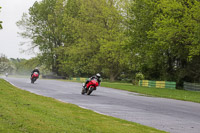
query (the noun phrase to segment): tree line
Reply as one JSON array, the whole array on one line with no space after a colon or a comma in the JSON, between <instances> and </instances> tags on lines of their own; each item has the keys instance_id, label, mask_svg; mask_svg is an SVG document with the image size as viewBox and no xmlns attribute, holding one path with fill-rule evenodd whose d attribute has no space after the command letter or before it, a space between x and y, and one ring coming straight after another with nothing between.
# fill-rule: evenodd
<instances>
[{"instance_id":1,"label":"tree line","mask_svg":"<svg viewBox=\"0 0 200 133\"><path fill-rule=\"evenodd\" d=\"M67 76L79 76L86 77L98 72L102 74L104 78L108 78L112 81L119 79L135 79L136 75L142 73L145 79L156 80L161 80L176 81L180 86L183 81L200 82L200 44L200 2L197 0L176 0L172 1L168 0L83 0L43 0L34 4L29 10L29 14L24 14L21 20L17 22L18 27L22 29L21 36L32 40L31 48L39 48L39 53L37 58L43 68L48 69L58 75Z\"/></svg>"},{"instance_id":2,"label":"tree line","mask_svg":"<svg viewBox=\"0 0 200 133\"><path fill-rule=\"evenodd\" d=\"M4 74L8 73L10 75L30 75L33 69L39 65L40 64L38 58L27 59L19 58L7 58L4 54L0 54L0 74ZM41 67L41 70L44 71L46 71L42 69L44 68Z\"/></svg>"},{"instance_id":3,"label":"tree line","mask_svg":"<svg viewBox=\"0 0 200 133\"><path fill-rule=\"evenodd\" d=\"M2 26L2 21L0 21L0 29L4 28ZM1 9L1 6L0 8ZM1 10L0 11L1 13Z\"/></svg>"},{"instance_id":4,"label":"tree line","mask_svg":"<svg viewBox=\"0 0 200 133\"><path fill-rule=\"evenodd\" d=\"M0 21L0 29L4 28L2 26L2 21ZM1 6L0 8L1 10ZM1 12L1 11L0 10L0 12Z\"/></svg>"}]
</instances>

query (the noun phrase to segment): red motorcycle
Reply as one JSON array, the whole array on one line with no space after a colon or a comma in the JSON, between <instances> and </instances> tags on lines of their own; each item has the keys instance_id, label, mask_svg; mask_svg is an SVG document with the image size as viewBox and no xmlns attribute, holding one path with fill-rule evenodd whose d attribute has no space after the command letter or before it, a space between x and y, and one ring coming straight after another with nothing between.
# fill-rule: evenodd
<instances>
[{"instance_id":1,"label":"red motorcycle","mask_svg":"<svg viewBox=\"0 0 200 133\"><path fill-rule=\"evenodd\" d=\"M34 72L31 78L31 83L33 83L37 80L39 76L38 72Z\"/></svg>"},{"instance_id":2,"label":"red motorcycle","mask_svg":"<svg viewBox=\"0 0 200 133\"><path fill-rule=\"evenodd\" d=\"M87 83L86 88L84 87L85 85L83 82L83 86L81 94L85 94L85 92L88 96L89 95L95 90L96 90L96 87L100 85L99 84L97 80L98 79L93 79Z\"/></svg>"}]
</instances>

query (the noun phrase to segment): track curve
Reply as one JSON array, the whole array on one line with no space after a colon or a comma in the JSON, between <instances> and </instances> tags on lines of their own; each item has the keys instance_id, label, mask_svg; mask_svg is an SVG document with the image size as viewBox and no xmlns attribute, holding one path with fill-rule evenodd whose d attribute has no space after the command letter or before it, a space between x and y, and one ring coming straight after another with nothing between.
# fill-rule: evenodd
<instances>
[{"instance_id":1,"label":"track curve","mask_svg":"<svg viewBox=\"0 0 200 133\"><path fill-rule=\"evenodd\" d=\"M200 104L198 103L189 102L176 100L162 98L148 97L142 96L136 93L108 88L102 87L98 87L90 96L86 95L81 95L81 83L69 82L53 80L48 80L40 79L35 82L35 84L31 84L29 79L21 78L17 78L7 77L6 80L17 87L31 92L36 94L54 98L64 102L75 104L81 107L89 109L99 113L119 118L138 123L152 127L169 132L174 133L200 133Z\"/></svg>"}]
</instances>

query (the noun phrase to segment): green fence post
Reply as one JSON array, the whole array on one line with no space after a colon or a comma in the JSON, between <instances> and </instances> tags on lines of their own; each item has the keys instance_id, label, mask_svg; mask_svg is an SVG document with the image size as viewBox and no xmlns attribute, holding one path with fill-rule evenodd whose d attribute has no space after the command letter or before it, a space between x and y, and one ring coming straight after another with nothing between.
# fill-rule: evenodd
<instances>
[{"instance_id":1,"label":"green fence post","mask_svg":"<svg viewBox=\"0 0 200 133\"><path fill-rule=\"evenodd\" d=\"M139 80L139 86L142 86L142 80Z\"/></svg>"}]
</instances>

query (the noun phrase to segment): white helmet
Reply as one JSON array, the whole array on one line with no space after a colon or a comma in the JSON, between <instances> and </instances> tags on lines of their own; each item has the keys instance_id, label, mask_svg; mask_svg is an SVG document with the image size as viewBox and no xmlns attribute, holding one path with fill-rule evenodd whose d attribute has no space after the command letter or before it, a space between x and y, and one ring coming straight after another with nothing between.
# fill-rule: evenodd
<instances>
[{"instance_id":1,"label":"white helmet","mask_svg":"<svg viewBox=\"0 0 200 133\"><path fill-rule=\"evenodd\" d=\"M101 76L98 72L96 75L99 79Z\"/></svg>"}]
</instances>

